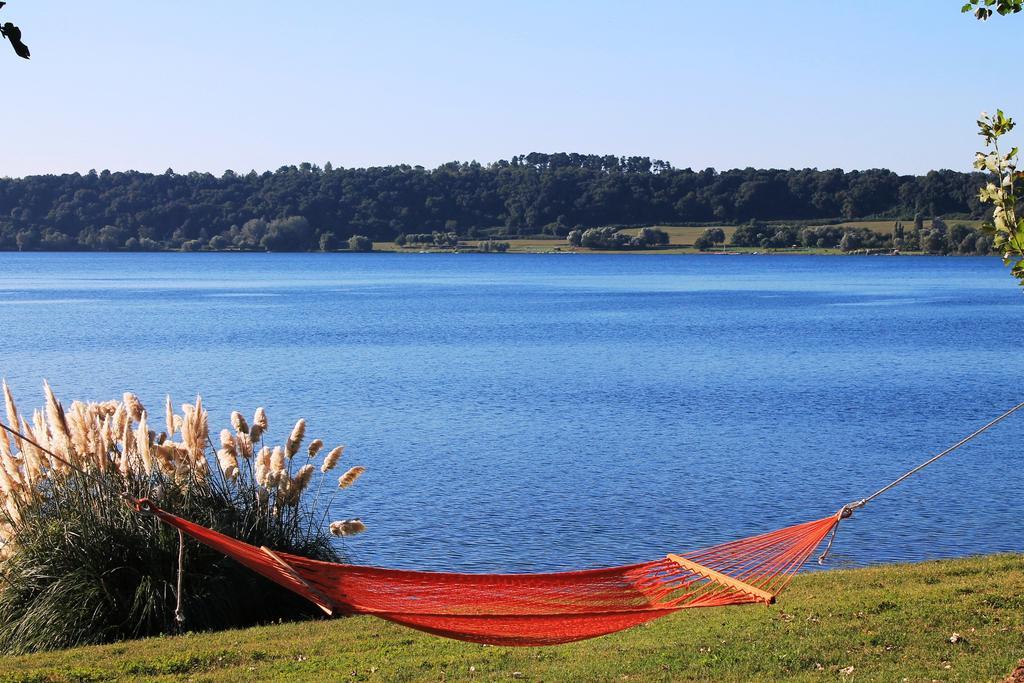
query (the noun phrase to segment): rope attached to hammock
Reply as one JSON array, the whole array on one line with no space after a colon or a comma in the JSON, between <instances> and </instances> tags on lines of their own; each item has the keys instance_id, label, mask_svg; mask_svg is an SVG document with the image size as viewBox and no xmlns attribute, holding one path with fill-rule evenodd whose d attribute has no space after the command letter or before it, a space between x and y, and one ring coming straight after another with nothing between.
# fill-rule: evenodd
<instances>
[{"instance_id":1,"label":"rope attached to hammock","mask_svg":"<svg viewBox=\"0 0 1024 683\"><path fill-rule=\"evenodd\" d=\"M909 470L891 482L867 497L844 505L837 513L837 523L830 536L825 549L817 560L819 565L823 565L830 552L839 527L838 521L850 518L854 511L863 507L873 500L945 456L955 451L999 423L1024 406L1024 401L1013 407L964 438L917 466Z\"/></svg>"},{"instance_id":2,"label":"rope attached to hammock","mask_svg":"<svg viewBox=\"0 0 1024 683\"><path fill-rule=\"evenodd\" d=\"M185 566L185 541L184 532L178 528L179 544L176 589L176 603L174 615L176 621L179 625L183 625L186 620L183 607L183 586Z\"/></svg>"}]
</instances>

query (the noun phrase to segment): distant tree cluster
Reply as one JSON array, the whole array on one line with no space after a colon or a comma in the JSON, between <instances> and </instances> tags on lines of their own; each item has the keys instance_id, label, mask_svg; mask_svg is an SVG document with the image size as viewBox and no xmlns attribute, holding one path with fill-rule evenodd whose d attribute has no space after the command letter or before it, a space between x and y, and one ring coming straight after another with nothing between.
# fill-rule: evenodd
<instances>
[{"instance_id":1,"label":"distant tree cluster","mask_svg":"<svg viewBox=\"0 0 1024 683\"><path fill-rule=\"evenodd\" d=\"M394 241L396 245L401 247L418 245L423 246L433 246L443 248L453 248L457 246L460 238L456 232L447 232L435 231L431 233L411 233L409 234L401 233Z\"/></svg>"},{"instance_id":2,"label":"distant tree cluster","mask_svg":"<svg viewBox=\"0 0 1024 683\"><path fill-rule=\"evenodd\" d=\"M752 221L747 224L737 228L732 237L731 245L741 247L786 248L799 246L798 227L787 225L771 225L758 221Z\"/></svg>"},{"instance_id":3,"label":"distant tree cluster","mask_svg":"<svg viewBox=\"0 0 1024 683\"><path fill-rule=\"evenodd\" d=\"M506 253L510 247L509 242L505 242L490 240L481 241L478 246L478 251L482 253Z\"/></svg>"},{"instance_id":4,"label":"distant tree cluster","mask_svg":"<svg viewBox=\"0 0 1024 683\"><path fill-rule=\"evenodd\" d=\"M992 251L992 238L982 230L961 223L949 228L944 220L935 217L926 225L919 215L909 231L901 220L894 222L892 233L883 233L863 227L828 225L802 227L798 225L777 225L754 221L737 228L730 242L731 246L773 249L801 248L816 249L838 249L844 252L898 250L943 254L986 255ZM704 236L720 228L706 229L694 246L703 250L711 248L710 239ZM724 232L720 236L724 240Z\"/></svg>"},{"instance_id":5,"label":"distant tree cluster","mask_svg":"<svg viewBox=\"0 0 1024 683\"><path fill-rule=\"evenodd\" d=\"M347 240L347 244L350 251L359 252L367 252L372 251L373 243L369 237L362 235L353 235Z\"/></svg>"},{"instance_id":6,"label":"distant tree cluster","mask_svg":"<svg viewBox=\"0 0 1024 683\"><path fill-rule=\"evenodd\" d=\"M143 173L132 171L0 178L0 249L70 249L99 250L196 249L313 250L345 244L354 234L379 242L417 235L441 233L467 239L507 239L531 235L567 236L572 226L582 232L594 227L709 222L844 220L853 218L952 215L980 217L986 212L977 195L983 175L938 170L923 176L901 176L886 170L850 171L736 169L727 171L679 169L647 158L568 154L528 154L489 164L451 162L433 169L405 166L346 169L305 163L263 173Z\"/></svg>"},{"instance_id":7,"label":"distant tree cluster","mask_svg":"<svg viewBox=\"0 0 1024 683\"><path fill-rule=\"evenodd\" d=\"M578 229L570 231L567 237L570 246L602 250L622 250L643 249L655 246L667 245L669 241L669 235L662 230L648 227L641 228L636 235L631 235L611 226L584 229Z\"/></svg>"},{"instance_id":8,"label":"distant tree cluster","mask_svg":"<svg viewBox=\"0 0 1024 683\"><path fill-rule=\"evenodd\" d=\"M701 251L706 251L716 247L724 243L726 239L724 229L717 227L705 229L694 242L694 247Z\"/></svg>"},{"instance_id":9,"label":"distant tree cluster","mask_svg":"<svg viewBox=\"0 0 1024 683\"><path fill-rule=\"evenodd\" d=\"M830 225L803 228L799 233L799 243L802 247L812 249L833 249L840 248L842 241L846 235L847 230L839 226Z\"/></svg>"},{"instance_id":10,"label":"distant tree cluster","mask_svg":"<svg viewBox=\"0 0 1024 683\"><path fill-rule=\"evenodd\" d=\"M919 220L909 233L901 223L894 232L893 244L896 249L913 250L934 254L986 255L993 252L993 237L982 229L962 224L953 224L951 228L941 219L935 218L926 226Z\"/></svg>"}]
</instances>

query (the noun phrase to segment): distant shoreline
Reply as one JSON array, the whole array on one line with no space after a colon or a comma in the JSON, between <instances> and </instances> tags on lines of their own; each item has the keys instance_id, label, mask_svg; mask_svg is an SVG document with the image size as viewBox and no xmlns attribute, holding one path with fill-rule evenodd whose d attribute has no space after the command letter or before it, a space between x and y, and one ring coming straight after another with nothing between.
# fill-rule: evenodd
<instances>
[{"instance_id":1,"label":"distant shoreline","mask_svg":"<svg viewBox=\"0 0 1024 683\"><path fill-rule=\"evenodd\" d=\"M823 224L749 223L742 225L653 225L644 227L560 228L558 234L505 234L506 230L495 228L484 231L401 233L392 241L372 240L359 234L343 240L328 232L329 239L299 241L217 237L160 241L138 238L95 244L93 248L74 248L73 244L39 241L19 245L20 250L7 243L4 251L30 253L166 253L170 252L201 253L502 253L596 254L727 255L990 255L993 242L978 219L949 220L935 219L921 225L885 220L865 220ZM310 227L302 219L294 218L276 222L294 228Z\"/></svg>"},{"instance_id":2,"label":"distant shoreline","mask_svg":"<svg viewBox=\"0 0 1024 683\"><path fill-rule=\"evenodd\" d=\"M656 248L629 250L609 250L578 248L569 248L545 250L524 248L518 250L513 247L502 254L509 255L536 254L559 255L593 254L602 255L658 255L691 256L782 256L790 255L809 256L940 256L960 257L969 255L953 254L939 254L920 251L901 251L897 252L878 250L858 250L846 252L838 249L737 249L701 251L691 248ZM384 254L478 254L487 253L471 249L432 249L426 250L404 249L376 249L369 253ZM327 253L350 253L343 250Z\"/></svg>"},{"instance_id":3,"label":"distant shoreline","mask_svg":"<svg viewBox=\"0 0 1024 683\"><path fill-rule=\"evenodd\" d=\"M644 228L597 228L584 231L578 228L558 236L550 235L460 234L438 232L402 234L394 241L375 241L359 236L322 242L319 248L287 249L280 245L248 243L243 245L226 240L187 240L181 243L136 240L133 248L95 249L59 249L39 243L21 253L343 253L460 254L471 253L522 254L708 255L813 255L836 256L893 255L987 255L991 248L991 239L984 235L982 220L963 219L955 222L933 221L928 225L941 224L941 228L907 225L899 221L869 220L798 227L784 224L762 224L699 226L677 226L655 225ZM717 232L716 242L706 242L707 233ZM978 246L978 239L988 242L983 248ZM847 235L855 239L839 239Z\"/></svg>"},{"instance_id":4,"label":"distant shoreline","mask_svg":"<svg viewBox=\"0 0 1024 683\"><path fill-rule=\"evenodd\" d=\"M842 257L871 256L898 256L913 257L920 256L943 257L981 257L998 258L998 254L947 254L918 251L902 251L894 252L875 250L858 250L846 252L838 249L746 249L702 251L690 248L639 249L631 250L607 250L580 248L548 249L512 248L499 254L478 250L474 248L448 249L437 248L424 250L385 248L379 249L375 247L372 251L339 250L279 251L245 250L234 249L186 251L175 249L137 250L0 250L0 254L180 254L249 254L256 255L279 254L326 254L343 255L350 254L371 255L392 254L415 255L526 255L590 255L645 256L656 255L720 257L725 256L838 256Z\"/></svg>"}]
</instances>

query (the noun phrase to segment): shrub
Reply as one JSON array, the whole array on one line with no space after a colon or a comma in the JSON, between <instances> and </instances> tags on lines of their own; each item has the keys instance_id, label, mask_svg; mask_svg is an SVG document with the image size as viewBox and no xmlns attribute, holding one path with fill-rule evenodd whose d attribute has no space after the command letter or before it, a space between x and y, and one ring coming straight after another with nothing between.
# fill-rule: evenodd
<instances>
[{"instance_id":1,"label":"shrub","mask_svg":"<svg viewBox=\"0 0 1024 683\"><path fill-rule=\"evenodd\" d=\"M639 230L637 236L637 241L643 246L663 246L669 244L669 234L662 230L657 228L644 227Z\"/></svg>"},{"instance_id":2,"label":"shrub","mask_svg":"<svg viewBox=\"0 0 1024 683\"><path fill-rule=\"evenodd\" d=\"M226 236L218 234L210 239L209 244L210 249L219 251L227 248L232 245Z\"/></svg>"},{"instance_id":3,"label":"shrub","mask_svg":"<svg viewBox=\"0 0 1024 683\"><path fill-rule=\"evenodd\" d=\"M635 236L622 232L617 228L609 226L603 227L590 228L584 231L574 230L569 233L568 238L570 246L580 246L593 249L614 249L618 250L643 249L651 246L668 244L669 238L668 234L659 229L651 228L641 228Z\"/></svg>"},{"instance_id":4,"label":"shrub","mask_svg":"<svg viewBox=\"0 0 1024 683\"><path fill-rule=\"evenodd\" d=\"M786 225L772 226L756 221L751 222L737 228L732 237L731 245L742 247L781 248L789 248L800 242L801 238L796 227Z\"/></svg>"},{"instance_id":5,"label":"shrub","mask_svg":"<svg viewBox=\"0 0 1024 683\"><path fill-rule=\"evenodd\" d=\"M946 244L945 236L937 230L923 230L920 237L920 247L922 251L932 254L937 254L941 253L945 250Z\"/></svg>"},{"instance_id":6,"label":"shrub","mask_svg":"<svg viewBox=\"0 0 1024 683\"><path fill-rule=\"evenodd\" d=\"M354 235L348 239L348 247L350 251L367 252L371 251L373 247L373 243L368 237L360 235Z\"/></svg>"},{"instance_id":7,"label":"shrub","mask_svg":"<svg viewBox=\"0 0 1024 683\"><path fill-rule=\"evenodd\" d=\"M701 251L706 251L716 246L725 242L725 234L723 228L706 228L696 239L693 246Z\"/></svg>"},{"instance_id":8,"label":"shrub","mask_svg":"<svg viewBox=\"0 0 1024 683\"><path fill-rule=\"evenodd\" d=\"M312 229L307 219L302 216L289 216L284 218L273 220L266 224L264 233L259 241L259 245L267 251L307 251L312 245ZM246 226L242 226L244 232Z\"/></svg>"},{"instance_id":9,"label":"shrub","mask_svg":"<svg viewBox=\"0 0 1024 683\"><path fill-rule=\"evenodd\" d=\"M210 445L208 419L200 398L175 415L167 399L165 432L157 436L149 427L149 417L134 395L103 403L73 403L67 413L46 386L46 410L35 412L32 423L18 419L16 404L4 384L7 421L46 450L0 431L0 600L0 653L14 653L66 647L172 632L181 628L175 621L178 533L128 506L126 499L147 497L162 508L249 543L329 561L340 558L325 527L328 504L317 511L317 502L304 494L314 483L318 491L337 464L342 446L322 455L322 441L314 439L300 455L306 422L299 420L284 446L266 447L267 422L264 410L258 409L250 427L238 412L232 415L233 430L222 430L216 455ZM236 627L316 614L316 608L211 549L188 541L181 599L188 630ZM364 529L360 521L334 524L340 535ZM356 466L338 481L347 486L364 471ZM74 469L44 452L56 453Z\"/></svg>"},{"instance_id":10,"label":"shrub","mask_svg":"<svg viewBox=\"0 0 1024 683\"><path fill-rule=\"evenodd\" d=\"M839 247L845 233L843 228L837 226L823 225L825 226L807 227L800 231L799 236L801 244L805 247L812 248L829 248L834 249Z\"/></svg>"},{"instance_id":11,"label":"shrub","mask_svg":"<svg viewBox=\"0 0 1024 683\"><path fill-rule=\"evenodd\" d=\"M431 240L434 245L440 247L447 247L452 248L458 246L458 235L454 232L446 232L434 231L431 235Z\"/></svg>"},{"instance_id":12,"label":"shrub","mask_svg":"<svg viewBox=\"0 0 1024 683\"><path fill-rule=\"evenodd\" d=\"M324 233L320 236L319 245L320 250L325 252L337 250L340 246L340 242L334 233L329 231Z\"/></svg>"}]
</instances>

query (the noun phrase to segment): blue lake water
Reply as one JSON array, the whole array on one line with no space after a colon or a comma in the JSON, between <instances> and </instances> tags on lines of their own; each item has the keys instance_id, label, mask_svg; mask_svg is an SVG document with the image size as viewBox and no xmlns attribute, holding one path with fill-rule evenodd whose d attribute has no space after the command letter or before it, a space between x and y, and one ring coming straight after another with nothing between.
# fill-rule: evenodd
<instances>
[{"instance_id":1,"label":"blue lake water","mask_svg":"<svg viewBox=\"0 0 1024 683\"><path fill-rule=\"evenodd\" d=\"M350 446L343 462L369 468L358 484L335 499L334 517L361 516L371 531L345 544L354 561L411 568L530 571L589 567L650 559L827 515L865 495L1023 399L1019 359L1024 318L1024 295L995 258L689 257L641 255L8 254L0 254L0 366L23 408L42 405L41 381L48 377L61 399L106 399L132 389L158 414L166 392L179 404L202 392L216 430L226 425L230 410L267 406L273 438L282 442L297 417L309 420L309 435ZM860 511L839 533L833 566L1024 550L1021 510L1023 413Z\"/></svg>"}]
</instances>

